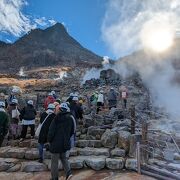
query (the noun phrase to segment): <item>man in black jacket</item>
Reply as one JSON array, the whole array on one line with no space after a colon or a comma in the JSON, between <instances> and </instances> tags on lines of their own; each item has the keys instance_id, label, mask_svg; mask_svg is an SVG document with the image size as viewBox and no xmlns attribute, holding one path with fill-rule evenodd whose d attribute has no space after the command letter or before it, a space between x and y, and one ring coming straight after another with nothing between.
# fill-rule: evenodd
<instances>
[{"instance_id":1,"label":"man in black jacket","mask_svg":"<svg viewBox=\"0 0 180 180\"><path fill-rule=\"evenodd\" d=\"M51 172L52 180L58 180L58 159L60 158L64 168L66 176L66 180L69 180L72 176L70 165L66 156L66 152L71 149L70 139L74 132L74 125L68 105L65 103L60 104L61 112L56 115L50 126L48 136L48 140L50 143L50 152L52 153L51 162Z\"/></svg>"},{"instance_id":2,"label":"man in black jacket","mask_svg":"<svg viewBox=\"0 0 180 180\"><path fill-rule=\"evenodd\" d=\"M35 132L35 122L36 110L34 109L33 102L34 101L30 100L27 102L27 106L22 109L20 113L20 117L22 120L22 126L21 139L20 139L21 141L24 140L25 136L26 138L27 130L28 126L30 126L31 130L31 138L34 138Z\"/></svg>"},{"instance_id":3,"label":"man in black jacket","mask_svg":"<svg viewBox=\"0 0 180 180\"><path fill-rule=\"evenodd\" d=\"M55 117L56 116L55 111L55 105L53 104L49 104L48 107L47 111L46 111L42 113L40 118L40 122L42 125L38 139L39 147L38 146L39 152L39 162L42 163L44 158L43 148L44 148L45 143L47 143L47 137L49 129L51 123Z\"/></svg>"},{"instance_id":4,"label":"man in black jacket","mask_svg":"<svg viewBox=\"0 0 180 180\"><path fill-rule=\"evenodd\" d=\"M77 96L74 96L71 103L70 104L70 110L76 121L76 124L78 124L78 120L81 119L82 121L83 117L83 110L81 106L79 104L79 100Z\"/></svg>"},{"instance_id":5,"label":"man in black jacket","mask_svg":"<svg viewBox=\"0 0 180 180\"><path fill-rule=\"evenodd\" d=\"M7 113L6 113L4 109L5 107L5 103L2 101L0 101L0 148L3 142L4 138L8 132L9 122L9 117Z\"/></svg>"}]
</instances>

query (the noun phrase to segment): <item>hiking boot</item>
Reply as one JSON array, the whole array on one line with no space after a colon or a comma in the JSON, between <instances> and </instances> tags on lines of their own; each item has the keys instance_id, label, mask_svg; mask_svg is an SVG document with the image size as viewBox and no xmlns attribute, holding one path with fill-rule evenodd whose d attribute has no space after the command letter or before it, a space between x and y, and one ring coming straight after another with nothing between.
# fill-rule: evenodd
<instances>
[{"instance_id":1,"label":"hiking boot","mask_svg":"<svg viewBox=\"0 0 180 180\"><path fill-rule=\"evenodd\" d=\"M24 138L20 138L19 142L20 140L20 142L24 141Z\"/></svg>"},{"instance_id":2,"label":"hiking boot","mask_svg":"<svg viewBox=\"0 0 180 180\"><path fill-rule=\"evenodd\" d=\"M66 179L66 180L70 180L71 179L73 175L71 174L67 176Z\"/></svg>"},{"instance_id":3,"label":"hiking boot","mask_svg":"<svg viewBox=\"0 0 180 180\"><path fill-rule=\"evenodd\" d=\"M43 159L41 157L38 161L39 163L43 163Z\"/></svg>"}]
</instances>

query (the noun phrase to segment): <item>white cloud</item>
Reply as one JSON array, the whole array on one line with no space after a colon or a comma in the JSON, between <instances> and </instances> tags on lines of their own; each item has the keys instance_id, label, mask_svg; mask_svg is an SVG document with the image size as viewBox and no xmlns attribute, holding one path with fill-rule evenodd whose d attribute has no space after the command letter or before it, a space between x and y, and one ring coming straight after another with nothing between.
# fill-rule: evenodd
<instances>
[{"instance_id":1,"label":"white cloud","mask_svg":"<svg viewBox=\"0 0 180 180\"><path fill-rule=\"evenodd\" d=\"M45 17L40 17L42 18L38 18L34 19L34 22L39 25L42 26L47 26L48 24L48 23Z\"/></svg>"},{"instance_id":2,"label":"white cloud","mask_svg":"<svg viewBox=\"0 0 180 180\"><path fill-rule=\"evenodd\" d=\"M56 24L57 22L55 20L51 19L47 21L52 25Z\"/></svg>"},{"instance_id":3,"label":"white cloud","mask_svg":"<svg viewBox=\"0 0 180 180\"><path fill-rule=\"evenodd\" d=\"M37 28L37 26L41 26L45 27L50 25L54 25L56 22L56 21L52 19L48 19L45 17L40 17L36 18L32 15L33 16L29 16L23 13L23 7L28 5L28 2L25 0L0 0L0 32L3 33L7 33L17 37L21 36L24 33L26 33L33 29Z\"/></svg>"},{"instance_id":4,"label":"white cloud","mask_svg":"<svg viewBox=\"0 0 180 180\"><path fill-rule=\"evenodd\" d=\"M27 16L22 13L22 7L28 4L27 3L27 2L23 0L0 0L0 31L2 31L10 33L14 35L15 36L19 36L24 32L28 32L34 25L32 25L30 20Z\"/></svg>"}]
</instances>

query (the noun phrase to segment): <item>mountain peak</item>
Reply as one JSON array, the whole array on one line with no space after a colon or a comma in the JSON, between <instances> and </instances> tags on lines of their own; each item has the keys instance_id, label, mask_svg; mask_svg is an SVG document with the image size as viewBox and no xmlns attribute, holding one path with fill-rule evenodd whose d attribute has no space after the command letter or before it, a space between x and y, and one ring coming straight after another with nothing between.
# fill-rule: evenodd
<instances>
[{"instance_id":1,"label":"mountain peak","mask_svg":"<svg viewBox=\"0 0 180 180\"><path fill-rule=\"evenodd\" d=\"M63 24L58 22L57 24L56 22L56 24L52 26L47 28L46 30L45 28L45 31L49 31L62 32L60 33L64 32L67 33L67 31Z\"/></svg>"}]
</instances>

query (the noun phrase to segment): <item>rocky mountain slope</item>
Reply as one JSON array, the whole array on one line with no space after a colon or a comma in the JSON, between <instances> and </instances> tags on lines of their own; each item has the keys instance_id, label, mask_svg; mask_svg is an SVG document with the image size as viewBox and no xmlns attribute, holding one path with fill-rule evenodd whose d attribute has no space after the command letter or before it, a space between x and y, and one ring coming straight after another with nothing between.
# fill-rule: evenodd
<instances>
[{"instance_id":1,"label":"rocky mountain slope","mask_svg":"<svg viewBox=\"0 0 180 180\"><path fill-rule=\"evenodd\" d=\"M67 66L67 65L72 67L76 65L82 66L85 65L93 66L97 66L101 65L102 57L97 55L83 47L83 46L70 36L63 25L59 23L44 30L38 29L33 30L12 44L7 44L3 42L0 42L0 70L6 72L19 71L20 67L24 66L25 68L30 69L37 67L53 66L60 65Z\"/></svg>"}]
</instances>

